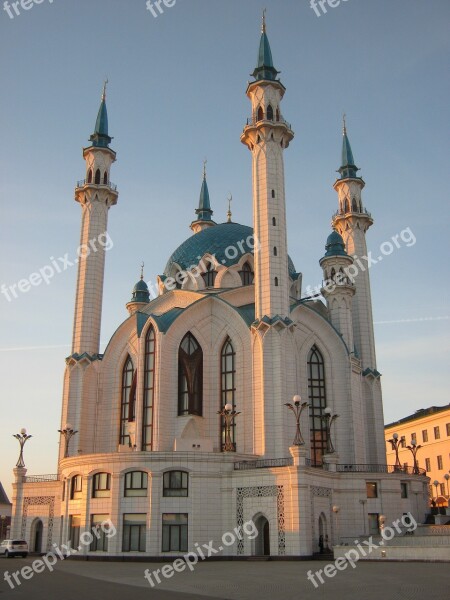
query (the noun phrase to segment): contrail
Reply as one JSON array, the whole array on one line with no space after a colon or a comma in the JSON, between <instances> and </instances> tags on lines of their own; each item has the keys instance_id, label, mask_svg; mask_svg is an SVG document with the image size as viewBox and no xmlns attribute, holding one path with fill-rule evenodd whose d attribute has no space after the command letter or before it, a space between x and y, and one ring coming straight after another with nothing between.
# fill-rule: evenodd
<instances>
[{"instance_id":1,"label":"contrail","mask_svg":"<svg viewBox=\"0 0 450 600\"><path fill-rule=\"evenodd\" d=\"M449 320L450 316L444 316L440 317L424 317L407 319L391 320L382 321L374 322L374 325L383 324L389 324L406 323L417 322L432 321Z\"/></svg>"}]
</instances>

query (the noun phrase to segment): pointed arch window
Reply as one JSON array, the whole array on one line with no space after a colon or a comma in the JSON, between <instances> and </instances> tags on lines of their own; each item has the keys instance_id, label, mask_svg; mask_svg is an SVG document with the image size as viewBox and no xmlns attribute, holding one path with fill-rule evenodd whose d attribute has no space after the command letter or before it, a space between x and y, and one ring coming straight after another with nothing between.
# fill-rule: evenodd
<instances>
[{"instance_id":1,"label":"pointed arch window","mask_svg":"<svg viewBox=\"0 0 450 600\"><path fill-rule=\"evenodd\" d=\"M326 394L325 375L324 360L322 355L318 348L314 345L310 351L308 358L308 393L310 408L310 429L311 461L313 466L322 466L322 455L326 453L327 445L327 434L325 425L322 419L326 405Z\"/></svg>"},{"instance_id":2,"label":"pointed arch window","mask_svg":"<svg viewBox=\"0 0 450 600\"><path fill-rule=\"evenodd\" d=\"M146 336L145 343L144 372L143 405L142 428L142 451L151 451L153 448L153 421L154 401L155 379L156 340L154 327L150 326Z\"/></svg>"},{"instance_id":3,"label":"pointed arch window","mask_svg":"<svg viewBox=\"0 0 450 600\"><path fill-rule=\"evenodd\" d=\"M221 401L220 410L228 403L235 409L235 395L236 391L235 382L236 371L235 362L235 352L230 338L227 338L222 348L221 355ZM226 426L224 417L220 417L220 445L222 452L225 444ZM233 422L230 433L232 443L236 451L235 430L235 422Z\"/></svg>"},{"instance_id":4,"label":"pointed arch window","mask_svg":"<svg viewBox=\"0 0 450 600\"><path fill-rule=\"evenodd\" d=\"M254 272L253 272L251 267L248 262L245 262L243 266L241 271L239 271L240 277L241 277L241 281L243 286L252 285L254 280Z\"/></svg>"},{"instance_id":5,"label":"pointed arch window","mask_svg":"<svg viewBox=\"0 0 450 600\"><path fill-rule=\"evenodd\" d=\"M189 332L183 339L179 347L178 368L178 416L191 414L194 415L202 416L203 390L203 353L201 348L194 336Z\"/></svg>"},{"instance_id":6,"label":"pointed arch window","mask_svg":"<svg viewBox=\"0 0 450 600\"><path fill-rule=\"evenodd\" d=\"M130 402L132 394L133 381L134 377L134 367L130 356L128 355L123 368L122 373L121 398L120 425L120 433L119 444L124 445L130 445L130 437L128 433L128 423L130 415L130 407L133 405Z\"/></svg>"},{"instance_id":7,"label":"pointed arch window","mask_svg":"<svg viewBox=\"0 0 450 600\"><path fill-rule=\"evenodd\" d=\"M267 108L267 120L273 121L274 117L274 114L273 107L269 104Z\"/></svg>"},{"instance_id":8,"label":"pointed arch window","mask_svg":"<svg viewBox=\"0 0 450 600\"><path fill-rule=\"evenodd\" d=\"M205 272L201 274L204 281L206 287L214 287L215 281L217 275L217 271L215 269L213 264L209 263Z\"/></svg>"},{"instance_id":9,"label":"pointed arch window","mask_svg":"<svg viewBox=\"0 0 450 600\"><path fill-rule=\"evenodd\" d=\"M108 174L106 170L104 173L103 180L103 184L106 185L108 184Z\"/></svg>"},{"instance_id":10,"label":"pointed arch window","mask_svg":"<svg viewBox=\"0 0 450 600\"><path fill-rule=\"evenodd\" d=\"M259 121L263 120L264 116L264 112L262 107L261 106L258 108L257 115L257 121Z\"/></svg>"},{"instance_id":11,"label":"pointed arch window","mask_svg":"<svg viewBox=\"0 0 450 600\"><path fill-rule=\"evenodd\" d=\"M100 184L101 182L101 173L99 169L97 169L95 175L95 184Z\"/></svg>"},{"instance_id":12,"label":"pointed arch window","mask_svg":"<svg viewBox=\"0 0 450 600\"><path fill-rule=\"evenodd\" d=\"M348 198L346 198L345 203L345 211L346 213L350 212L350 204Z\"/></svg>"},{"instance_id":13,"label":"pointed arch window","mask_svg":"<svg viewBox=\"0 0 450 600\"><path fill-rule=\"evenodd\" d=\"M276 121L279 122L280 120L280 112L278 108L276 110Z\"/></svg>"},{"instance_id":14,"label":"pointed arch window","mask_svg":"<svg viewBox=\"0 0 450 600\"><path fill-rule=\"evenodd\" d=\"M279 286L279 282L278 277L275 277L274 279L274 283L275 287L278 287Z\"/></svg>"},{"instance_id":15,"label":"pointed arch window","mask_svg":"<svg viewBox=\"0 0 450 600\"><path fill-rule=\"evenodd\" d=\"M357 202L355 198L353 198L352 203L352 211L354 212L358 212Z\"/></svg>"},{"instance_id":16,"label":"pointed arch window","mask_svg":"<svg viewBox=\"0 0 450 600\"><path fill-rule=\"evenodd\" d=\"M88 174L88 183L92 183L92 178L93 176L92 169L89 169Z\"/></svg>"}]
</instances>

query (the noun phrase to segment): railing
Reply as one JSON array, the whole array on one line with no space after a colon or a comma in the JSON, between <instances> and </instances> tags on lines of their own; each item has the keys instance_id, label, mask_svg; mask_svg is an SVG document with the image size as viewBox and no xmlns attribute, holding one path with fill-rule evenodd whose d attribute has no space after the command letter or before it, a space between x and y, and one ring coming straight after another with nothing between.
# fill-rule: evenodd
<instances>
[{"instance_id":1,"label":"railing","mask_svg":"<svg viewBox=\"0 0 450 600\"><path fill-rule=\"evenodd\" d=\"M23 482L26 483L38 483L47 482L58 481L59 479L59 475L57 474L46 474L48 475L27 476L23 477Z\"/></svg>"},{"instance_id":2,"label":"railing","mask_svg":"<svg viewBox=\"0 0 450 600\"><path fill-rule=\"evenodd\" d=\"M247 118L246 122L246 126L253 126L261 122L268 122L276 124L282 124L287 125L288 129L292 130L291 124L288 122L282 117L281 116L277 118L276 119L275 115L273 119L253 117Z\"/></svg>"},{"instance_id":3,"label":"railing","mask_svg":"<svg viewBox=\"0 0 450 600\"><path fill-rule=\"evenodd\" d=\"M293 458L280 458L278 459L263 459L252 461L243 461L234 463L234 470L249 470L261 468L269 468L278 467L293 466Z\"/></svg>"},{"instance_id":4,"label":"railing","mask_svg":"<svg viewBox=\"0 0 450 600\"><path fill-rule=\"evenodd\" d=\"M105 183L107 184L101 183L96 183L93 181L89 181L85 179L83 180L78 181L76 187L79 188L83 187L86 185L98 185L102 187L106 187L112 190L113 191L117 191L117 185L111 182Z\"/></svg>"},{"instance_id":5,"label":"railing","mask_svg":"<svg viewBox=\"0 0 450 600\"><path fill-rule=\"evenodd\" d=\"M356 210L352 210L348 211L340 210L336 211L333 215L332 218L334 218L338 216L343 216L350 213L362 214L367 216L372 219L372 216L370 212L365 209L361 210L363 211Z\"/></svg>"},{"instance_id":6,"label":"railing","mask_svg":"<svg viewBox=\"0 0 450 600\"><path fill-rule=\"evenodd\" d=\"M397 467L393 465L365 464L337 464L337 472L351 472L360 473L364 472L373 473L402 473L412 475L426 475L426 470L422 468L408 467Z\"/></svg>"}]
</instances>

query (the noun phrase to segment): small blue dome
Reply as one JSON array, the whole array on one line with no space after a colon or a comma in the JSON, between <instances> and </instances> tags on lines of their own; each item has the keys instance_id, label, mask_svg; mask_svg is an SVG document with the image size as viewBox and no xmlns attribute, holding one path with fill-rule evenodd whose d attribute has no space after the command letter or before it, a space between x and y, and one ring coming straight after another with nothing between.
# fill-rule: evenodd
<instances>
[{"instance_id":1,"label":"small blue dome","mask_svg":"<svg viewBox=\"0 0 450 600\"><path fill-rule=\"evenodd\" d=\"M228 267L238 263L243 255L249 253L253 254L253 228L240 224L229 222L206 228L190 237L178 247L168 260L164 272L166 276L172 276L172 267L175 262L183 270L187 270L198 264L202 257L208 253L214 255L218 263ZM296 271L292 260L288 257L288 267L290 275L293 279Z\"/></svg>"},{"instance_id":2,"label":"small blue dome","mask_svg":"<svg viewBox=\"0 0 450 600\"><path fill-rule=\"evenodd\" d=\"M341 235L336 231L334 231L328 236L325 248L326 250L325 256L334 256L339 255L344 256L348 256L345 250L345 244Z\"/></svg>"},{"instance_id":3,"label":"small blue dome","mask_svg":"<svg viewBox=\"0 0 450 600\"><path fill-rule=\"evenodd\" d=\"M150 296L148 287L145 281L141 278L136 284L133 289L131 302L142 302L146 303L150 302Z\"/></svg>"}]
</instances>

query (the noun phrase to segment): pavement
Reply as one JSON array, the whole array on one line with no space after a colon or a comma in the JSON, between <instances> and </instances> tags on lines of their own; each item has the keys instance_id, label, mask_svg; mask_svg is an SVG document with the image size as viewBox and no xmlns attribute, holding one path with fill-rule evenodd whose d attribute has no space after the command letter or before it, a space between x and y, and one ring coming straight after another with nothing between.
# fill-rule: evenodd
<instances>
[{"instance_id":1,"label":"pavement","mask_svg":"<svg viewBox=\"0 0 450 600\"><path fill-rule=\"evenodd\" d=\"M308 578L308 571L314 573L326 566L327 562L315 561L270 561L264 562L242 561L203 562L196 564L193 571L174 572L169 580L158 574L162 582L152 587L144 577L144 572L147 568L150 573L162 568L165 563L59 561L51 572L46 569L41 573L36 573L29 568L26 572L30 579L24 580L20 573L24 566L30 567L36 557L26 559L0 559L0 600L91 600L123 600L130 597L134 600L234 600L311 600L360 598L366 600L424 600L441 600L449 597L450 583L450 571L448 563L378 562L358 562L354 569L349 565L344 571L334 571L334 576L330 578L321 573L324 584L320 584L320 576L314 575L317 588ZM5 570L9 573L14 589L4 579ZM16 573L21 582L18 586L11 573Z\"/></svg>"}]
</instances>

